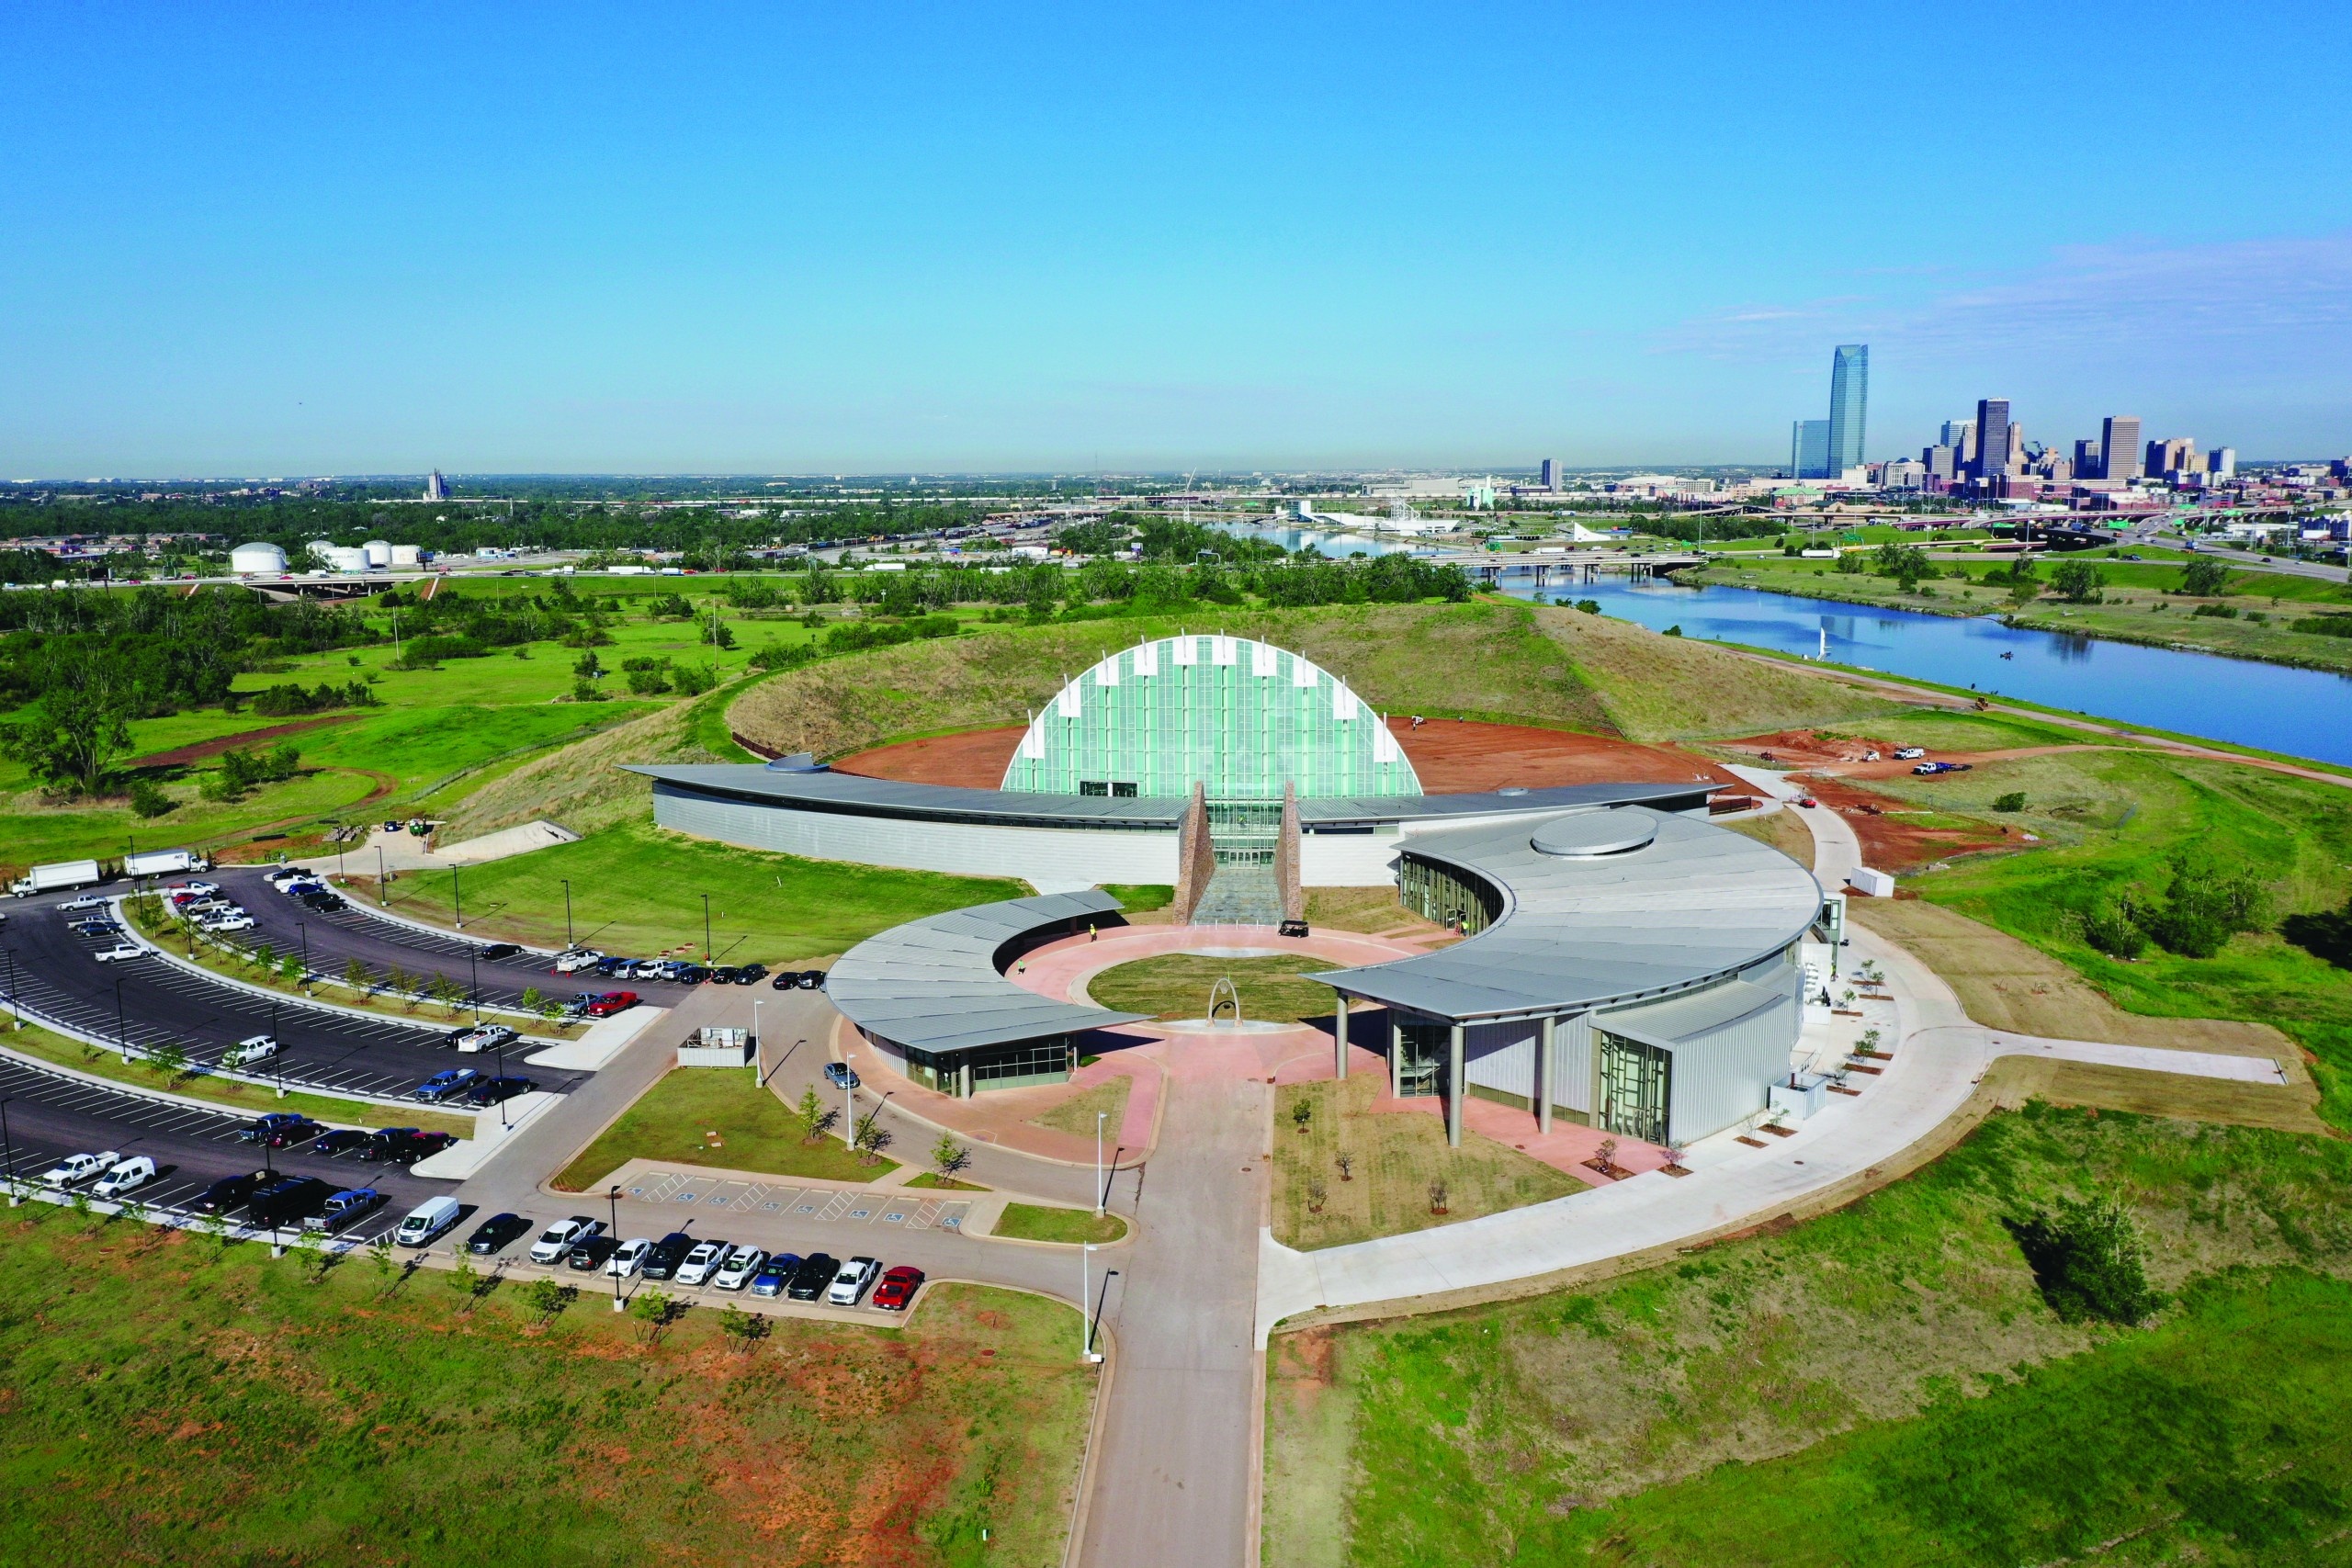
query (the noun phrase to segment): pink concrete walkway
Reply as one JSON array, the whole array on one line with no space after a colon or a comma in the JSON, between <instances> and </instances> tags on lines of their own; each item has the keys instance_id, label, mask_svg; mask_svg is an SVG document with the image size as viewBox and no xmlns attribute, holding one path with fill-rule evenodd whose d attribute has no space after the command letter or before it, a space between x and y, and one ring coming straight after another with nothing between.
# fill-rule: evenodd
<instances>
[{"instance_id":1,"label":"pink concrete walkway","mask_svg":"<svg viewBox=\"0 0 2352 1568\"><path fill-rule=\"evenodd\" d=\"M1347 932L1323 931L1303 938L1283 938L1272 927L1221 926L1214 927L1122 926L1102 931L1096 937L1072 936L1034 950L1016 964L1008 978L1039 994L1077 1003L1091 1003L1085 983L1107 968L1151 957L1186 953L1226 952L1271 956L1305 955L1351 967L1418 955L1424 949L1403 942Z\"/></svg>"}]
</instances>

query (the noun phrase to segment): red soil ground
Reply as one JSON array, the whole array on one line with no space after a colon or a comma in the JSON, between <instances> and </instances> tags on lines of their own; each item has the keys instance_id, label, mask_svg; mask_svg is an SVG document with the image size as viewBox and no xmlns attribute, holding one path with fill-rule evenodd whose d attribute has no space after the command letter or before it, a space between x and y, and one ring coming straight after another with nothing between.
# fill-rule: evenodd
<instances>
[{"instance_id":1,"label":"red soil ground","mask_svg":"<svg viewBox=\"0 0 2352 1568\"><path fill-rule=\"evenodd\" d=\"M1911 817L1893 814L1917 810L1909 803L1868 791L1838 778L1823 775L1804 780L1804 784L1824 806L1848 816L1861 844L1866 863L1882 870L1899 873L1956 855L2008 848L2027 848L2019 838L1997 827L1980 825L1965 829L1927 828Z\"/></svg>"},{"instance_id":2,"label":"red soil ground","mask_svg":"<svg viewBox=\"0 0 2352 1568\"><path fill-rule=\"evenodd\" d=\"M352 722L358 715L340 715L283 723L141 756L123 765L142 768L189 764L239 747L247 746L323 727Z\"/></svg>"},{"instance_id":3,"label":"red soil ground","mask_svg":"<svg viewBox=\"0 0 2352 1568\"><path fill-rule=\"evenodd\" d=\"M1671 747L1645 746L1609 738L1537 728L1439 719L1427 720L1418 731L1406 717L1389 721L1427 792L1436 794L1485 792L1510 785L1533 788L1591 783L1648 782L1679 783L1703 778L1720 786L1744 787L1738 779L1714 764ZM914 783L998 788L1023 731L1012 726L910 740L860 752L833 763L836 771Z\"/></svg>"}]
</instances>

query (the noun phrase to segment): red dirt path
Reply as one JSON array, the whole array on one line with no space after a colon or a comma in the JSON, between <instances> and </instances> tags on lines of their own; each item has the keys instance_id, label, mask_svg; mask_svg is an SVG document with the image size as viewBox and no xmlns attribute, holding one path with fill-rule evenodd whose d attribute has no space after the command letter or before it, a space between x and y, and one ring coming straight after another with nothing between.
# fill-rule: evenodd
<instances>
[{"instance_id":1,"label":"red dirt path","mask_svg":"<svg viewBox=\"0 0 2352 1568\"><path fill-rule=\"evenodd\" d=\"M288 722L220 737L138 757L121 765L139 768L190 764L232 749L324 727L351 722L360 716L346 714Z\"/></svg>"},{"instance_id":2,"label":"red dirt path","mask_svg":"<svg viewBox=\"0 0 2352 1568\"><path fill-rule=\"evenodd\" d=\"M1423 784L1430 794L1478 793L1512 785L1535 788L1592 783L1707 781L1721 786L1744 787L1740 780L1713 763L1671 747L1641 745L1611 738L1529 727L1442 719L1428 720L1416 731L1408 718L1391 718L1390 724ZM1019 726L915 739L859 752L832 764L841 773L932 784L997 789L1023 730Z\"/></svg>"}]
</instances>

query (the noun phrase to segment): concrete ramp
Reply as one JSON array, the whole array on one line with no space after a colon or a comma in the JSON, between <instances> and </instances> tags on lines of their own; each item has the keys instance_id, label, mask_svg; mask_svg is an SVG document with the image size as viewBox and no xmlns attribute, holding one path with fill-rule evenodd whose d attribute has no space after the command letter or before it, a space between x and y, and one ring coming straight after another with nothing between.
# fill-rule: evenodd
<instances>
[{"instance_id":1,"label":"concrete ramp","mask_svg":"<svg viewBox=\"0 0 2352 1568\"><path fill-rule=\"evenodd\" d=\"M483 863L577 840L581 835L550 821L537 820L456 843L435 847L406 832L375 829L364 846L346 852L359 858L363 870L368 854L380 851L384 865L394 871L421 871Z\"/></svg>"}]
</instances>

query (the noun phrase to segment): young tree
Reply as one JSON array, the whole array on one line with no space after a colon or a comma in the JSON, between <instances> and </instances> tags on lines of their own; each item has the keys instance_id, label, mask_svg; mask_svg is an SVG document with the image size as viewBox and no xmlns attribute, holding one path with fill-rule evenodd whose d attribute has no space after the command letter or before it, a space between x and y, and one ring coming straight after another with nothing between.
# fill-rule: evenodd
<instances>
[{"instance_id":1,"label":"young tree","mask_svg":"<svg viewBox=\"0 0 2352 1568\"><path fill-rule=\"evenodd\" d=\"M1294 1101L1289 1115L1295 1130L1301 1135L1307 1134L1313 1114L1313 1105L1303 1097Z\"/></svg>"},{"instance_id":2,"label":"young tree","mask_svg":"<svg viewBox=\"0 0 2352 1568\"><path fill-rule=\"evenodd\" d=\"M1328 1190L1323 1180L1318 1177L1309 1177L1306 1181L1304 1190L1309 1213L1320 1213L1328 1200Z\"/></svg>"},{"instance_id":3,"label":"young tree","mask_svg":"<svg viewBox=\"0 0 2352 1568\"><path fill-rule=\"evenodd\" d=\"M2225 563L2212 558L2201 558L2188 561L2184 569L2179 591L2185 594L2200 597L2218 597L2226 591L2230 574Z\"/></svg>"},{"instance_id":4,"label":"young tree","mask_svg":"<svg viewBox=\"0 0 2352 1568\"><path fill-rule=\"evenodd\" d=\"M804 1127L803 1143L815 1143L831 1120L832 1114L814 1088L806 1088L795 1107L796 1117Z\"/></svg>"},{"instance_id":5,"label":"young tree","mask_svg":"<svg viewBox=\"0 0 2352 1568\"><path fill-rule=\"evenodd\" d=\"M365 964L356 956L347 961L343 973L343 980L346 987L364 995L371 991L373 976Z\"/></svg>"},{"instance_id":6,"label":"young tree","mask_svg":"<svg viewBox=\"0 0 2352 1568\"><path fill-rule=\"evenodd\" d=\"M1354 1158L1351 1153L1343 1150L1337 1153L1333 1159L1343 1182L1351 1181Z\"/></svg>"},{"instance_id":7,"label":"young tree","mask_svg":"<svg viewBox=\"0 0 2352 1568\"><path fill-rule=\"evenodd\" d=\"M2058 563L2052 573L2052 585L2064 601L2078 604L2100 602L2103 579L2098 567L2086 558L2070 558Z\"/></svg>"},{"instance_id":8,"label":"young tree","mask_svg":"<svg viewBox=\"0 0 2352 1568\"><path fill-rule=\"evenodd\" d=\"M658 1341L661 1333L673 1319L673 1303L671 1298L660 1291L649 1288L638 1292L628 1303L628 1314L638 1325L640 1339L649 1344Z\"/></svg>"},{"instance_id":9,"label":"young tree","mask_svg":"<svg viewBox=\"0 0 2352 1568\"><path fill-rule=\"evenodd\" d=\"M931 1150L931 1160L941 1178L951 1178L969 1163L969 1149L956 1141L952 1134L943 1131Z\"/></svg>"}]
</instances>

